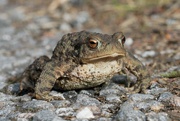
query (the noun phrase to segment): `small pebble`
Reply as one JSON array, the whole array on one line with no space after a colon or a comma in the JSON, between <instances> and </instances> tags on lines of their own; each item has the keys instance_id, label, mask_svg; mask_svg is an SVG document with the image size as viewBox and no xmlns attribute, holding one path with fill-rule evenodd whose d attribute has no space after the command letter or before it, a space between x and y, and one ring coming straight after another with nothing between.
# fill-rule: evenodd
<instances>
[{"instance_id":1,"label":"small pebble","mask_svg":"<svg viewBox=\"0 0 180 121\"><path fill-rule=\"evenodd\" d=\"M173 94L170 92L165 92L163 93L159 96L158 101L165 102L170 102L171 98L173 98Z\"/></svg>"},{"instance_id":2,"label":"small pebble","mask_svg":"<svg viewBox=\"0 0 180 121\"><path fill-rule=\"evenodd\" d=\"M119 96L115 95L111 94L113 95L110 95L106 96L106 101L110 103L122 103L122 101L121 101Z\"/></svg>"},{"instance_id":3,"label":"small pebble","mask_svg":"<svg viewBox=\"0 0 180 121\"><path fill-rule=\"evenodd\" d=\"M162 79L160 79L157 81L161 84L167 84L167 81Z\"/></svg>"},{"instance_id":4,"label":"small pebble","mask_svg":"<svg viewBox=\"0 0 180 121\"><path fill-rule=\"evenodd\" d=\"M18 115L18 118L27 118L25 119L30 118L34 116L34 113L22 113Z\"/></svg>"},{"instance_id":5,"label":"small pebble","mask_svg":"<svg viewBox=\"0 0 180 121\"><path fill-rule=\"evenodd\" d=\"M19 92L20 88L20 83L13 83L15 84L10 84L7 89L7 93L10 94L17 94Z\"/></svg>"},{"instance_id":6,"label":"small pebble","mask_svg":"<svg viewBox=\"0 0 180 121\"><path fill-rule=\"evenodd\" d=\"M72 28L71 27L68 23L61 23L60 27L58 28L62 31L66 31L65 32L71 31Z\"/></svg>"},{"instance_id":7,"label":"small pebble","mask_svg":"<svg viewBox=\"0 0 180 121\"><path fill-rule=\"evenodd\" d=\"M55 111L57 115L61 117L66 116L73 116L74 115L74 111L73 108L69 107L65 108L59 108Z\"/></svg>"},{"instance_id":8,"label":"small pebble","mask_svg":"<svg viewBox=\"0 0 180 121\"><path fill-rule=\"evenodd\" d=\"M33 117L33 121L65 121L63 119L59 117L53 112L49 110L44 110L37 112Z\"/></svg>"},{"instance_id":9,"label":"small pebble","mask_svg":"<svg viewBox=\"0 0 180 121\"><path fill-rule=\"evenodd\" d=\"M149 94L132 94L131 96L130 94L129 100L131 100L135 102L138 102L148 100L153 100L154 98L154 96Z\"/></svg>"},{"instance_id":10,"label":"small pebble","mask_svg":"<svg viewBox=\"0 0 180 121\"><path fill-rule=\"evenodd\" d=\"M155 112L151 112L146 114L147 120L148 121L172 121L169 117L167 113L162 112L160 113Z\"/></svg>"},{"instance_id":11,"label":"small pebble","mask_svg":"<svg viewBox=\"0 0 180 121\"><path fill-rule=\"evenodd\" d=\"M83 106L97 106L101 104L97 99L89 97L89 96L83 94L79 94L76 101L76 105L77 107L82 105Z\"/></svg>"},{"instance_id":12,"label":"small pebble","mask_svg":"<svg viewBox=\"0 0 180 121\"><path fill-rule=\"evenodd\" d=\"M126 45L127 46L131 46L133 43L133 39L131 38L126 38L125 46Z\"/></svg>"},{"instance_id":13,"label":"small pebble","mask_svg":"<svg viewBox=\"0 0 180 121\"><path fill-rule=\"evenodd\" d=\"M22 105L22 109L29 110L31 109L31 111L35 111L44 109L53 110L54 110L54 106L50 103L46 101L42 100L31 100L33 101L28 101L23 103Z\"/></svg>"},{"instance_id":14,"label":"small pebble","mask_svg":"<svg viewBox=\"0 0 180 121\"><path fill-rule=\"evenodd\" d=\"M149 57L154 57L156 54L156 52L152 50L148 51L144 51L146 52L142 53L142 57L144 58Z\"/></svg>"},{"instance_id":15,"label":"small pebble","mask_svg":"<svg viewBox=\"0 0 180 121\"><path fill-rule=\"evenodd\" d=\"M133 104L132 104L127 101L124 103L123 103L120 109L115 117L115 119L113 120L120 121L145 121L146 119L146 117L144 113L139 110L137 110L133 108Z\"/></svg>"},{"instance_id":16,"label":"small pebble","mask_svg":"<svg viewBox=\"0 0 180 121\"><path fill-rule=\"evenodd\" d=\"M55 106L53 107L60 108L70 106L71 102L70 104L70 101L66 100L54 100L50 102Z\"/></svg>"},{"instance_id":17,"label":"small pebble","mask_svg":"<svg viewBox=\"0 0 180 121\"><path fill-rule=\"evenodd\" d=\"M173 96L170 101L172 104L173 105L179 107L180 107L180 97L176 96Z\"/></svg>"},{"instance_id":18,"label":"small pebble","mask_svg":"<svg viewBox=\"0 0 180 121\"><path fill-rule=\"evenodd\" d=\"M158 111L164 108L164 105L161 103L157 101L153 100L147 100L149 101L144 101L137 103L135 103L135 108L136 106L139 110L148 111L150 109L153 111Z\"/></svg>"},{"instance_id":19,"label":"small pebble","mask_svg":"<svg viewBox=\"0 0 180 121\"><path fill-rule=\"evenodd\" d=\"M76 116L77 119L89 119L94 118L94 116L92 112L88 107L83 107L85 108L80 109Z\"/></svg>"},{"instance_id":20,"label":"small pebble","mask_svg":"<svg viewBox=\"0 0 180 121\"><path fill-rule=\"evenodd\" d=\"M157 96L167 91L167 88L163 88L155 87L157 88L152 88L150 91L149 89L147 93L152 95Z\"/></svg>"}]
</instances>

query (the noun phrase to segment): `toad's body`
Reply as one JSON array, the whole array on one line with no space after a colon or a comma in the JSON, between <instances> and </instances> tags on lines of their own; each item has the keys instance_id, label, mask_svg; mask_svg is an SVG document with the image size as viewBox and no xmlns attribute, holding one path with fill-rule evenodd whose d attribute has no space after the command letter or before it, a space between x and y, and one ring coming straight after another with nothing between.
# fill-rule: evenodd
<instances>
[{"instance_id":1,"label":"toad's body","mask_svg":"<svg viewBox=\"0 0 180 121\"><path fill-rule=\"evenodd\" d=\"M126 68L128 70L137 77L138 83L135 85L136 91L144 91L149 85L149 77L148 73L143 65L135 58L130 53L125 50L124 45L125 39L124 35L120 32L114 33L116 34L111 35L81 31L82 32L71 33L63 36L61 40L58 43L56 47L50 60L47 56L43 56L34 61L25 71L21 83L21 90L26 89L30 89L34 90L34 94L36 98L41 99L50 100L54 98L49 95L49 93L52 88L64 90L80 89L84 88L88 88L97 86L107 81L115 74L119 73Z\"/></svg>"},{"instance_id":2,"label":"toad's body","mask_svg":"<svg viewBox=\"0 0 180 121\"><path fill-rule=\"evenodd\" d=\"M101 62L94 64L90 64L80 65L73 69L71 73L68 74L71 79L69 79L69 84L67 79L66 81L62 80L61 82L57 82L61 84L59 85L64 85L63 89L66 90L82 88L88 88L96 86L102 84L102 83L107 81L115 74L116 74L121 71L122 63L118 63L117 61L111 61L107 62Z\"/></svg>"}]
</instances>

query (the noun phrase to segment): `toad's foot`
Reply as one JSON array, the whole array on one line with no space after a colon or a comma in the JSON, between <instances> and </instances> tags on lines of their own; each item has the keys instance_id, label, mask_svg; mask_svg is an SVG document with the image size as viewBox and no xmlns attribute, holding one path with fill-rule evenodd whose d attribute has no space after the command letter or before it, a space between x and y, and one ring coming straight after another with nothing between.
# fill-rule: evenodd
<instances>
[{"instance_id":1,"label":"toad's foot","mask_svg":"<svg viewBox=\"0 0 180 121\"><path fill-rule=\"evenodd\" d=\"M131 93L139 93L139 92L147 94L145 93L147 93L147 89L150 85L150 80L151 79L147 78L145 79L141 82L142 81L138 81L130 90L133 92Z\"/></svg>"}]
</instances>

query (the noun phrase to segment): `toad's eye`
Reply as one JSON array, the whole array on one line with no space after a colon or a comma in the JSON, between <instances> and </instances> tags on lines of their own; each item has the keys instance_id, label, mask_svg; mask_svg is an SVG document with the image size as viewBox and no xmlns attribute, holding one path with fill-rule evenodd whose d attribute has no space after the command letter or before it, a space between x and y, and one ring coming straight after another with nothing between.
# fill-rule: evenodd
<instances>
[{"instance_id":1,"label":"toad's eye","mask_svg":"<svg viewBox=\"0 0 180 121\"><path fill-rule=\"evenodd\" d=\"M97 48L98 46L98 42L99 44L98 40L93 39L89 39L88 46L93 49Z\"/></svg>"}]
</instances>

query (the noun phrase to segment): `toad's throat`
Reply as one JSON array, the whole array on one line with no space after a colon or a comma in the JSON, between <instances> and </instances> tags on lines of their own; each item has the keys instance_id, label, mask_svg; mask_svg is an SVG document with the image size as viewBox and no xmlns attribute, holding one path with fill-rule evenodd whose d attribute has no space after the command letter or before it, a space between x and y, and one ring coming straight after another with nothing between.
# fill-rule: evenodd
<instances>
[{"instance_id":1,"label":"toad's throat","mask_svg":"<svg viewBox=\"0 0 180 121\"><path fill-rule=\"evenodd\" d=\"M116 60L117 59L125 56L125 54L113 53L114 54L103 55L89 58L81 58L81 62L84 63L93 63L101 61L105 61Z\"/></svg>"}]
</instances>

